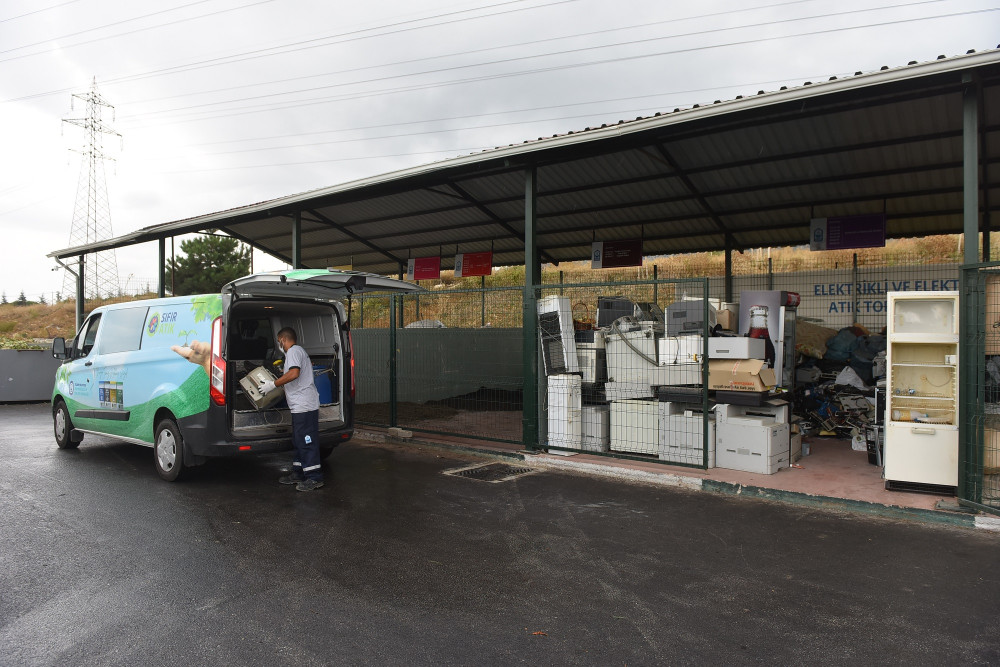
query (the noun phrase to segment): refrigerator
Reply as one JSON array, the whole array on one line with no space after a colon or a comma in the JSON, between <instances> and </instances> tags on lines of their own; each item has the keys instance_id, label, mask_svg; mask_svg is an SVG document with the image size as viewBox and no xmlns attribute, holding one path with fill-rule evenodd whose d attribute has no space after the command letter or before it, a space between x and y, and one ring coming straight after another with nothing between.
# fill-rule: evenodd
<instances>
[{"instance_id":1,"label":"refrigerator","mask_svg":"<svg viewBox=\"0 0 1000 667\"><path fill-rule=\"evenodd\" d=\"M906 490L913 485L954 488L958 483L959 428L958 424L959 366L959 297L956 291L922 292L888 292L888 333L885 431L883 475L888 489Z\"/></svg>"},{"instance_id":2,"label":"refrigerator","mask_svg":"<svg viewBox=\"0 0 1000 667\"><path fill-rule=\"evenodd\" d=\"M754 306L764 306L768 308L767 325L774 351L773 367L778 385L790 391L794 388L795 370L795 336L796 308L799 302L799 297L797 293L778 290L767 290L757 291L750 290L741 292L739 310L739 335L747 335L750 328L750 309Z\"/></svg>"}]
</instances>

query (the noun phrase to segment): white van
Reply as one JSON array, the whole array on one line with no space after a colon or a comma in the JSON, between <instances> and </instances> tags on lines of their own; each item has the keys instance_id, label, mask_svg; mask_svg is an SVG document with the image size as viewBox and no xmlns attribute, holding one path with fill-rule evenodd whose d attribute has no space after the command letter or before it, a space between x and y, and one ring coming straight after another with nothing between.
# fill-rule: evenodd
<instances>
[{"instance_id":1,"label":"white van","mask_svg":"<svg viewBox=\"0 0 1000 667\"><path fill-rule=\"evenodd\" d=\"M164 480L176 481L188 467L202 464L207 458L291 450L291 415L284 401L264 409L257 409L240 386L240 380L257 367L273 368L282 357L275 336L282 327L291 326L312 361L321 404L319 413L322 457L353 436L354 362L349 323L350 296L361 291L420 291L418 286L370 274L346 271L304 269L247 276L227 284L219 294L152 299L104 306L91 312L69 347L61 337L53 341L53 356L65 360L57 372L51 401L55 436L59 448L76 448L87 432L153 447L155 469Z\"/></svg>"}]
</instances>

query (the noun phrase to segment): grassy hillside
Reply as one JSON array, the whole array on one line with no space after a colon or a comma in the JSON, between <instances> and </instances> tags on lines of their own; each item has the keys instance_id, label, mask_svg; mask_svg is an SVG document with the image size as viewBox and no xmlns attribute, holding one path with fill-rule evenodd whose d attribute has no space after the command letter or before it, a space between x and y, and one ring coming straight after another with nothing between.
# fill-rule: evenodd
<instances>
[{"instance_id":1,"label":"grassy hillside","mask_svg":"<svg viewBox=\"0 0 1000 667\"><path fill-rule=\"evenodd\" d=\"M814 253L803 247L756 250L733 254L733 275L767 274L769 265L775 274L850 267L857 253L858 266L887 266L961 262L961 236L948 235L913 239L890 240L884 248ZM561 281L568 284L652 279L654 265L658 278L712 277L724 275L724 254L719 251L648 258L643 267L617 270L591 271L588 262L565 262L557 266L545 267L542 283L553 284ZM75 305L72 300L50 305L0 305L0 349L31 346L33 339L70 338L75 334ZM519 317L521 309L518 292L496 297L489 307L492 326L504 326L502 312ZM524 267L499 267L484 281L487 287L513 287L523 285ZM422 286L432 290L457 289L478 289L482 283L480 278L456 278L447 270L438 281L423 281ZM438 318L460 306L443 302L436 309L432 299L423 298L420 318ZM372 299L365 314L369 326L385 326L385 306ZM110 302L102 301L87 301L86 311ZM410 322L418 318L408 305L405 321ZM479 313L478 296L472 299L471 310Z\"/></svg>"},{"instance_id":2,"label":"grassy hillside","mask_svg":"<svg viewBox=\"0 0 1000 667\"><path fill-rule=\"evenodd\" d=\"M49 305L43 304L30 304L26 305L6 304L0 305L0 349L24 349L28 347L48 347L48 343L40 342L56 337L72 338L75 334L75 302L71 300ZM86 307L88 311L112 301L99 300L87 302Z\"/></svg>"}]
</instances>

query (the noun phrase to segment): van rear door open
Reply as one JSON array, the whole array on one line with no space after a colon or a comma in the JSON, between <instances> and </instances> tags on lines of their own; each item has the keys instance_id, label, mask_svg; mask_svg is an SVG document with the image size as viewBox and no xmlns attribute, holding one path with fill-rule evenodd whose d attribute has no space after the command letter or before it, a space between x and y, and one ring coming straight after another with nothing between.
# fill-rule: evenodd
<instances>
[{"instance_id":1,"label":"van rear door open","mask_svg":"<svg viewBox=\"0 0 1000 667\"><path fill-rule=\"evenodd\" d=\"M298 269L252 275L232 281L222 288L223 298L237 299L252 298L313 300L326 301L341 298L365 291L372 292L420 292L425 290L419 286L382 276L360 272L320 269Z\"/></svg>"}]
</instances>

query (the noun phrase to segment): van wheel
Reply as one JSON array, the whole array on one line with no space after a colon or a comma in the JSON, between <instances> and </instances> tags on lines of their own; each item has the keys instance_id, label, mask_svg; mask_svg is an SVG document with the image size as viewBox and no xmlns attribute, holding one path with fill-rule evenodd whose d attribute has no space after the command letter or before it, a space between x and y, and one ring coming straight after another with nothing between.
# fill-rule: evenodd
<instances>
[{"instance_id":1,"label":"van wheel","mask_svg":"<svg viewBox=\"0 0 1000 667\"><path fill-rule=\"evenodd\" d=\"M61 400L57 403L55 411L53 413L54 433L57 444L60 449L73 449L79 447L79 441L74 441L72 437L72 432L74 428L65 402Z\"/></svg>"},{"instance_id":2,"label":"van wheel","mask_svg":"<svg viewBox=\"0 0 1000 667\"><path fill-rule=\"evenodd\" d=\"M174 421L170 419L164 419L158 423L155 430L154 445L154 462L157 472L161 478L167 481L176 481L182 474L184 470L183 449L183 441L179 431Z\"/></svg>"}]
</instances>

